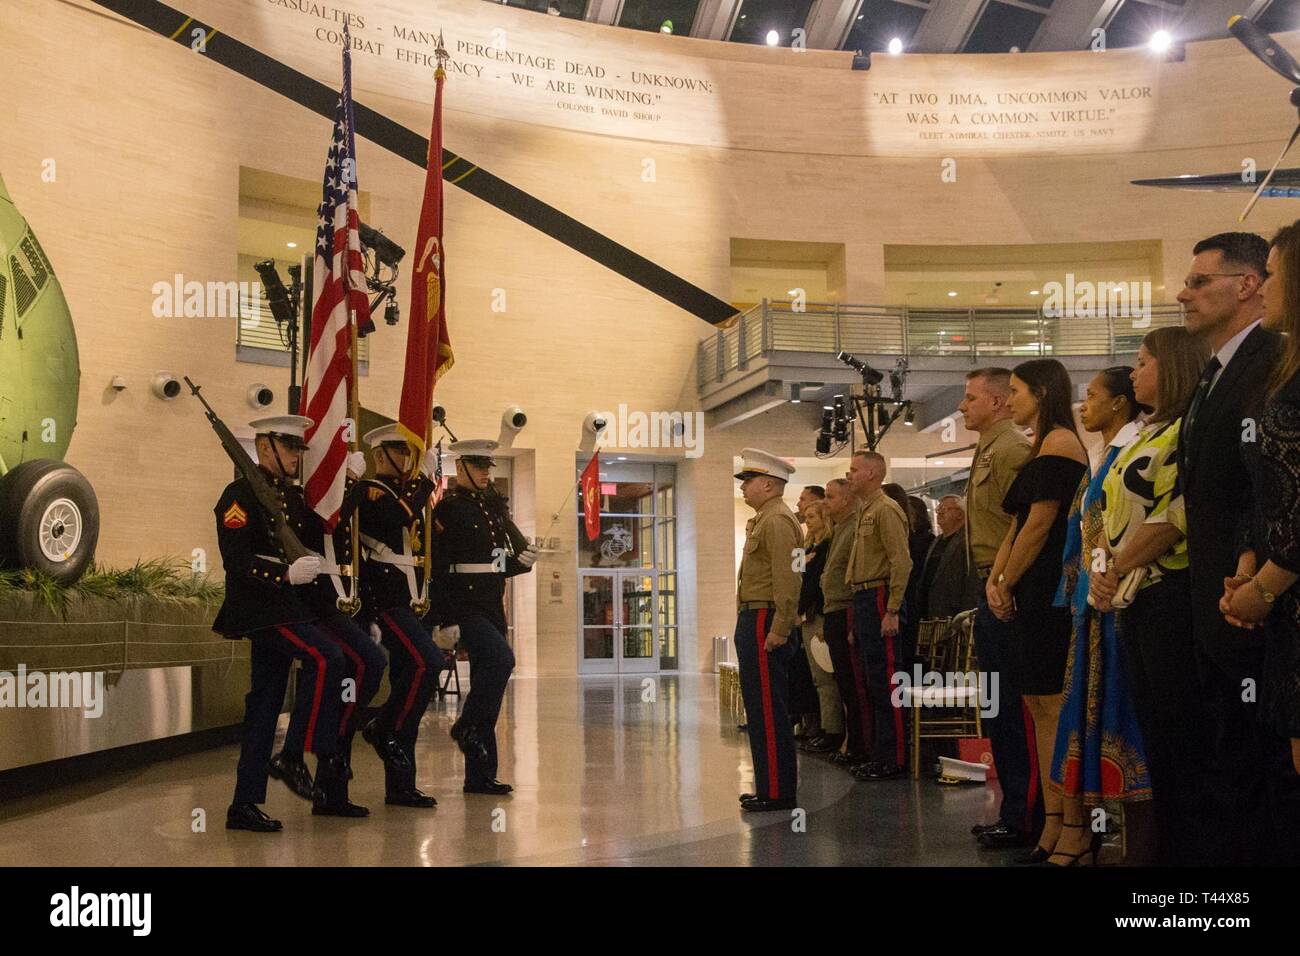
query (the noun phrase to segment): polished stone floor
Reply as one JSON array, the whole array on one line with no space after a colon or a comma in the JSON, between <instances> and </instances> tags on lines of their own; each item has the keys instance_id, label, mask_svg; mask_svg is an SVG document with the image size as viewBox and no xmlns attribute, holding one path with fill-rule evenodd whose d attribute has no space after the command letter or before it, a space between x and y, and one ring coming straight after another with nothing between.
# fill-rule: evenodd
<instances>
[{"instance_id":1,"label":"polished stone floor","mask_svg":"<svg viewBox=\"0 0 1300 956\"><path fill-rule=\"evenodd\" d=\"M281 834L253 834L223 829L239 750L232 746L195 754L0 804L0 865L445 865L478 864L569 865L1006 865L1013 854L978 850L968 832L970 824L995 817L996 787L942 788L926 779L860 783L820 758L800 756L800 821L786 813L740 814L735 796L753 787L746 737L720 708L715 675L662 675L657 677L512 679L499 730L502 778L517 788L508 798L461 794L462 758L447 734L459 704L455 696L431 704L419 741L419 786L440 800L435 811L384 806L381 767L372 750L357 738L352 798L373 810L365 821L313 818L308 806L272 780L266 809L286 825Z\"/></svg>"}]
</instances>

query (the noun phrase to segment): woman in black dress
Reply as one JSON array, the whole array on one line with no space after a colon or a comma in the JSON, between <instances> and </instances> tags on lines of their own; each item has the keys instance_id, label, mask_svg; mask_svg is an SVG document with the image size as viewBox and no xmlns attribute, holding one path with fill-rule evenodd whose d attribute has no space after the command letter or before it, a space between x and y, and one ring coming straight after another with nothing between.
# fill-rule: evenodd
<instances>
[{"instance_id":1,"label":"woman in black dress","mask_svg":"<svg viewBox=\"0 0 1300 956\"><path fill-rule=\"evenodd\" d=\"M1268 262L1269 276L1263 287L1265 327L1287 333L1282 356L1270 380L1260 390L1253 403L1258 423L1255 436L1243 435L1242 451L1254 488L1255 513L1243 521L1243 547L1236 576L1227 584L1220 606L1230 622L1239 626L1265 628L1265 657L1258 690L1264 719L1276 735L1267 775L1276 864L1300 863L1300 583L1300 429L1300 221L1280 230L1274 238Z\"/></svg>"},{"instance_id":2,"label":"woman in black dress","mask_svg":"<svg viewBox=\"0 0 1300 956\"><path fill-rule=\"evenodd\" d=\"M1013 370L1009 403L1016 426L1032 428L1034 437L1031 455L1016 477L1003 500L1003 509L1014 518L991 569L986 589L990 610L1001 619L1011 621L1011 640L1002 652L1002 668L1022 691L1024 704L1033 720L1034 739L1029 742L1030 755L1037 755L1037 782L1044 799L1045 823L1038 847L1027 859L1038 863L1047 859L1062 830L1061 796L1044 786L1050 772L1062 694L1071 627L1069 608L1054 606L1061 575L1070 506L1088 462L1086 451L1077 433L1071 403L1071 382L1063 364L1053 359L1037 359L1020 364Z\"/></svg>"}]
</instances>

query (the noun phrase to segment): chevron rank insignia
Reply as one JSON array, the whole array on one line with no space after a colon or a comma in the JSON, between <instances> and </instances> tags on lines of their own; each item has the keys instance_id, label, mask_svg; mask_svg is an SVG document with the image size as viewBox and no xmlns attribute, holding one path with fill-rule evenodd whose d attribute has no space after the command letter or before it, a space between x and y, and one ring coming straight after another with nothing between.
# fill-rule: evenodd
<instances>
[{"instance_id":1,"label":"chevron rank insignia","mask_svg":"<svg viewBox=\"0 0 1300 956\"><path fill-rule=\"evenodd\" d=\"M238 502L234 502L223 516L223 523L226 528L237 529L246 526L247 522L247 514Z\"/></svg>"}]
</instances>

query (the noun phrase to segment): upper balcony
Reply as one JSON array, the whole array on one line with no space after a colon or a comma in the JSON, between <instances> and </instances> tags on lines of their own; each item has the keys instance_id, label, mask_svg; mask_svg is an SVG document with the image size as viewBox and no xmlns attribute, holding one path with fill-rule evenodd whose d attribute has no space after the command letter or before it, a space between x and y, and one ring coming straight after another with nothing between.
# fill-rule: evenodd
<instances>
[{"instance_id":1,"label":"upper balcony","mask_svg":"<svg viewBox=\"0 0 1300 956\"><path fill-rule=\"evenodd\" d=\"M903 356L908 366L906 397L912 400L922 419L938 417L955 409L966 373L977 366L1010 365L1036 357L1056 358L1079 381L1112 364L1131 364L1144 336L1151 328L1183 324L1180 305L1155 305L1141 313L1103 302L1094 311L1063 317L1046 314L1042 308L912 308L903 306L808 303L801 310L791 301L764 300L697 344L697 381L702 409L711 412L715 427L725 427L786 401L821 401L860 382L860 375L836 359L836 354L845 350L887 374ZM926 404L943 405L939 416L925 415Z\"/></svg>"}]
</instances>

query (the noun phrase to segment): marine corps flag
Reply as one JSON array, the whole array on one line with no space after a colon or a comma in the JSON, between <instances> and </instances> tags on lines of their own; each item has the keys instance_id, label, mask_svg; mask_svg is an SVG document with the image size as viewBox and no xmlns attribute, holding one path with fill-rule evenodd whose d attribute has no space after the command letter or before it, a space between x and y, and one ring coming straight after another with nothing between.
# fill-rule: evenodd
<instances>
[{"instance_id":1,"label":"marine corps flag","mask_svg":"<svg viewBox=\"0 0 1300 956\"><path fill-rule=\"evenodd\" d=\"M596 452L582 473L580 480L583 502L585 530L589 540L595 540L600 535L600 523L599 519L600 505L599 473L598 452Z\"/></svg>"},{"instance_id":2,"label":"marine corps flag","mask_svg":"<svg viewBox=\"0 0 1300 956\"><path fill-rule=\"evenodd\" d=\"M439 38L439 65L435 73L436 91L425 184L416 244L417 256L412 274L407 348L398 422L400 430L412 448L411 462L412 474L418 472L425 453L430 432L434 390L438 377L453 365L445 313L445 275L443 249L442 106L445 73L441 62L445 55Z\"/></svg>"}]
</instances>

